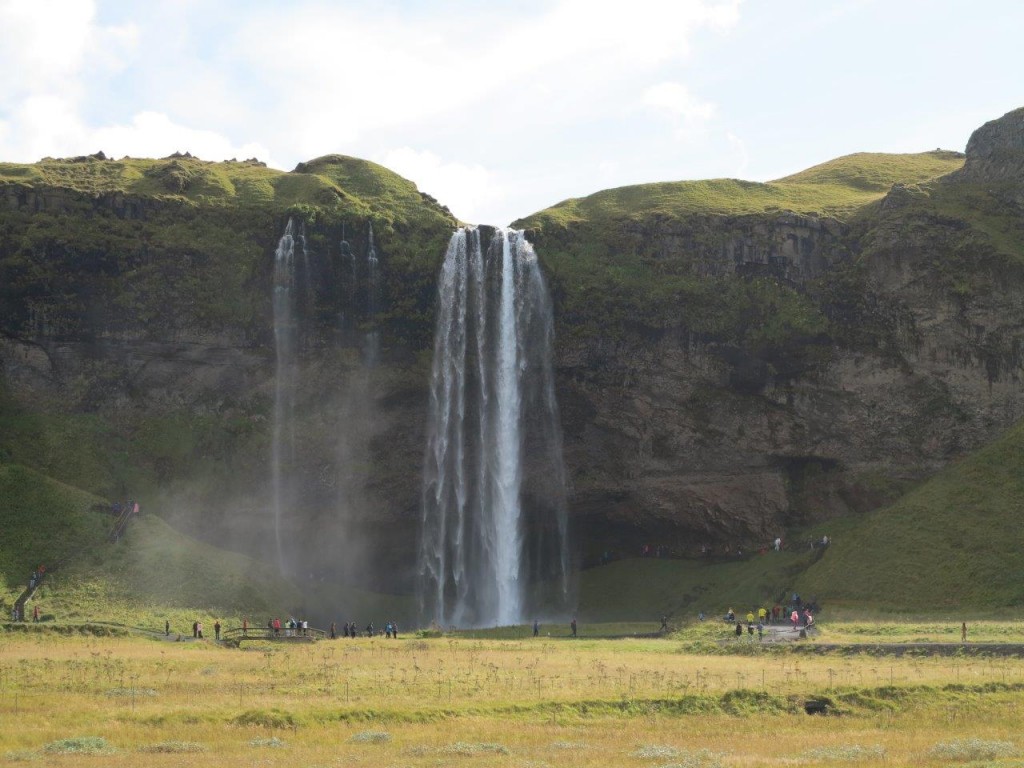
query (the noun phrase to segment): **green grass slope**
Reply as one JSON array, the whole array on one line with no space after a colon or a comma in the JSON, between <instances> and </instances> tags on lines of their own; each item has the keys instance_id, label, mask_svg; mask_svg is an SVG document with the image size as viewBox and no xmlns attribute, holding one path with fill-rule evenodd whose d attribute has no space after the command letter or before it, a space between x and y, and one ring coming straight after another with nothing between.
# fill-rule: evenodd
<instances>
[{"instance_id":1,"label":"green grass slope","mask_svg":"<svg viewBox=\"0 0 1024 768\"><path fill-rule=\"evenodd\" d=\"M783 211L844 217L859 208L882 197L894 183L918 184L955 171L963 165L964 157L960 153L937 150L915 154L858 153L833 160L781 179L765 183L726 179L651 183L605 190L583 198L570 199L518 221L514 226L537 229L603 219L641 219L654 216L671 218L691 214L746 214Z\"/></svg>"},{"instance_id":2,"label":"green grass slope","mask_svg":"<svg viewBox=\"0 0 1024 768\"><path fill-rule=\"evenodd\" d=\"M0 163L0 184L12 184L41 189L62 189L94 195L113 194L200 204L277 210L325 208L343 209L351 216L373 216L408 221L448 213L431 198L420 194L414 184L384 167L368 161L341 155L329 155L301 164L291 173L273 169L255 161L210 162L187 156L159 159L137 158L109 159L90 156L70 159L46 158L34 164Z\"/></svg>"},{"instance_id":3,"label":"green grass slope","mask_svg":"<svg viewBox=\"0 0 1024 768\"><path fill-rule=\"evenodd\" d=\"M753 606L768 605L791 591L798 576L805 571L813 558L811 552L784 552L757 554L743 560L717 561L662 559L626 559L582 571L579 578L578 618L584 622L657 622L663 614L676 623L695 619L702 610L710 618L720 617L731 607L738 613L745 613Z\"/></svg>"},{"instance_id":4,"label":"green grass slope","mask_svg":"<svg viewBox=\"0 0 1024 768\"><path fill-rule=\"evenodd\" d=\"M218 549L181 534L156 517L144 515L130 524L126 536L117 544L108 543L107 536L114 519L102 510L106 501L22 466L0 464L0 574L4 578L0 594L7 610L26 585L30 572L40 564L60 565L34 597L46 614L69 620L112 620L130 623L155 622L155 616L201 610L211 615L278 615L301 606L303 599L298 591L279 577L271 565Z\"/></svg>"},{"instance_id":5,"label":"green grass slope","mask_svg":"<svg viewBox=\"0 0 1024 768\"><path fill-rule=\"evenodd\" d=\"M893 504L861 518L817 529L828 532L836 539L823 558L797 579L797 587L805 593L816 593L830 604L923 612L952 608L973 612L1024 606L1024 422L1007 431L1000 439L946 469Z\"/></svg>"}]
</instances>

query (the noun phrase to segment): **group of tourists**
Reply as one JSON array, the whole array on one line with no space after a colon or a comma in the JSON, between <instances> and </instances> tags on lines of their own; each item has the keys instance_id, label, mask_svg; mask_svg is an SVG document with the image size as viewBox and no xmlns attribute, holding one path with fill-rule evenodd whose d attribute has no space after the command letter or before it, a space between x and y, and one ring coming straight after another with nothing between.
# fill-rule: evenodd
<instances>
[{"instance_id":1,"label":"group of tourists","mask_svg":"<svg viewBox=\"0 0 1024 768\"><path fill-rule=\"evenodd\" d=\"M194 639L204 639L204 629L202 621L194 621L192 625L192 635ZM218 619L214 624L215 638L216 640L220 640L222 626ZM165 622L165 635L170 635L170 629L169 622Z\"/></svg>"},{"instance_id":2,"label":"group of tourists","mask_svg":"<svg viewBox=\"0 0 1024 768\"><path fill-rule=\"evenodd\" d=\"M12 606L11 613L11 618L12 622L22 622L26 621L24 604L36 589L40 585L46 574L46 565L40 564L37 568L32 571L27 581L27 592ZM34 622L39 622L40 618L40 611L37 603L33 608L32 616Z\"/></svg>"},{"instance_id":3,"label":"group of tourists","mask_svg":"<svg viewBox=\"0 0 1024 768\"><path fill-rule=\"evenodd\" d=\"M724 622L735 625L735 633L738 638L744 634L744 625L742 618L746 618L746 632L752 639L756 630L759 640L763 638L764 628L771 625L788 626L793 629L806 629L814 625L815 620L814 616L818 609L816 601L805 602L798 593L793 592L792 599L784 606L778 601L770 608L760 606L749 610L745 617L739 617L731 607L723 617ZM702 611L698 618L704 621L704 615Z\"/></svg>"},{"instance_id":4,"label":"group of tourists","mask_svg":"<svg viewBox=\"0 0 1024 768\"><path fill-rule=\"evenodd\" d=\"M390 621L385 624L383 631L375 629L372 622L367 625L364 631L366 637L372 637L382 634L387 638L392 639L398 639L398 627L395 621ZM346 622L341 629L342 637L353 638L360 636L360 633L355 622ZM336 640L338 631L335 621L330 624L329 637Z\"/></svg>"}]
</instances>

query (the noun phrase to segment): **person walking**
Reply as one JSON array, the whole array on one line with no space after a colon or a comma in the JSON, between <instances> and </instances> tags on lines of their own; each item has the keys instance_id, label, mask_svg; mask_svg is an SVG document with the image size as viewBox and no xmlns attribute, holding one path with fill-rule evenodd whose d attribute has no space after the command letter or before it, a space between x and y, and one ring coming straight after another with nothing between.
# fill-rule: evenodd
<instances>
[{"instance_id":1,"label":"person walking","mask_svg":"<svg viewBox=\"0 0 1024 768\"><path fill-rule=\"evenodd\" d=\"M571 637L577 637L577 621L574 616L570 624L571 632Z\"/></svg>"},{"instance_id":2,"label":"person walking","mask_svg":"<svg viewBox=\"0 0 1024 768\"><path fill-rule=\"evenodd\" d=\"M966 643L967 641L967 627L965 622L963 622L961 628L961 642Z\"/></svg>"},{"instance_id":3,"label":"person walking","mask_svg":"<svg viewBox=\"0 0 1024 768\"><path fill-rule=\"evenodd\" d=\"M39 617L40 613L38 604L35 604L33 610L33 623L39 623Z\"/></svg>"},{"instance_id":4,"label":"person walking","mask_svg":"<svg viewBox=\"0 0 1024 768\"><path fill-rule=\"evenodd\" d=\"M221 636L221 625L219 621L220 620L216 620L214 625L215 633L215 639L220 642Z\"/></svg>"},{"instance_id":5,"label":"person walking","mask_svg":"<svg viewBox=\"0 0 1024 768\"><path fill-rule=\"evenodd\" d=\"M169 636L170 632L169 630L170 630L169 620L165 620L165 636Z\"/></svg>"},{"instance_id":6,"label":"person walking","mask_svg":"<svg viewBox=\"0 0 1024 768\"><path fill-rule=\"evenodd\" d=\"M535 619L535 620L533 624L533 637L538 637L539 635L539 629L540 629L538 620Z\"/></svg>"}]
</instances>

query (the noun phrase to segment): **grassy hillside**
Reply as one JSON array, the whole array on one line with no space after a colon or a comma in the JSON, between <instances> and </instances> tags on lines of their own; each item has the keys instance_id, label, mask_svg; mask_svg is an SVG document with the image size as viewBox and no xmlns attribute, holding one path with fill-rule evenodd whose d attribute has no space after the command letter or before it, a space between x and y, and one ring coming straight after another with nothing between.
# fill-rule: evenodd
<instances>
[{"instance_id":1,"label":"grassy hillside","mask_svg":"<svg viewBox=\"0 0 1024 768\"><path fill-rule=\"evenodd\" d=\"M784 211L844 217L860 207L880 198L896 183L917 184L955 171L963 165L964 157L960 153L937 150L918 154L859 153L839 158L772 182L762 183L728 179L652 183L605 190L583 198L570 199L518 221L515 226L540 229L588 220L611 219L636 219L654 216L671 218L691 214L744 214Z\"/></svg>"},{"instance_id":2,"label":"grassy hillside","mask_svg":"<svg viewBox=\"0 0 1024 768\"><path fill-rule=\"evenodd\" d=\"M115 545L106 541L113 519L104 510L106 501L23 467L0 464L0 569L5 582L0 593L7 608L24 588L30 572L39 564L60 565L34 597L44 613L65 620L113 620L131 623L154 622L154 616L200 611L230 615L276 615L299 607L304 601L296 589L282 580L271 566L234 553L225 552L182 535L157 518L145 515L130 524L125 538Z\"/></svg>"},{"instance_id":3,"label":"grassy hillside","mask_svg":"<svg viewBox=\"0 0 1024 768\"><path fill-rule=\"evenodd\" d=\"M211 162L188 156L153 159L126 158L115 160L92 156L70 159L46 158L34 164L0 163L0 184L8 183L40 189L61 189L97 195L118 193L141 198L170 200L195 204L299 211L312 208L343 209L351 216L376 216L392 220L410 220L445 211L429 197L420 194L413 183L372 162L342 155L329 155L300 165L290 173L266 167L257 161Z\"/></svg>"},{"instance_id":4,"label":"grassy hillside","mask_svg":"<svg viewBox=\"0 0 1024 768\"><path fill-rule=\"evenodd\" d=\"M954 608L970 611L1024 606L1024 423L1020 423L990 445L952 465L893 504L863 518L817 528L815 533L828 531L836 540L822 559L796 580L798 589L823 596L828 602L854 606L926 611Z\"/></svg>"},{"instance_id":5,"label":"grassy hillside","mask_svg":"<svg viewBox=\"0 0 1024 768\"><path fill-rule=\"evenodd\" d=\"M581 621L657 621L665 614L675 623L692 620L702 611L710 618L720 617L731 607L740 614L757 605L769 605L791 591L795 580L807 567L812 559L810 552L785 552L754 555L748 559L725 562L707 562L698 560L630 559L583 571L580 576L579 616Z\"/></svg>"}]
</instances>

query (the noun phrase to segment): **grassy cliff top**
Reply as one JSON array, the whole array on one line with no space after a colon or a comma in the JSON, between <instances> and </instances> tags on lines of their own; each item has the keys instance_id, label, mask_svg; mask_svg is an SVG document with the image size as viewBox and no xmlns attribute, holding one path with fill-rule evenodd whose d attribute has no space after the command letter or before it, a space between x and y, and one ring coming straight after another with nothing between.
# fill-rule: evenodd
<instances>
[{"instance_id":1,"label":"grassy cliff top","mask_svg":"<svg viewBox=\"0 0 1024 768\"><path fill-rule=\"evenodd\" d=\"M728 179L650 183L605 190L583 198L570 199L518 221L514 226L529 228L564 226L584 220L642 218L653 216L673 217L686 214L747 214L773 211L828 215L841 218L884 195L894 183L917 184L953 172L963 165L965 156L956 152L937 150L916 154L857 153L833 160L781 179L765 183Z\"/></svg>"},{"instance_id":2,"label":"grassy cliff top","mask_svg":"<svg viewBox=\"0 0 1024 768\"><path fill-rule=\"evenodd\" d=\"M268 208L280 211L298 207L340 208L353 215L370 215L389 210L400 218L414 218L426 205L436 213L450 217L449 211L418 191L414 183L375 163L342 155L329 155L299 164L291 173L269 168L256 160L212 162L186 155L157 159L123 158L119 160L107 159L99 155L65 159L46 158L34 164L0 163L0 184L15 184L38 188L58 188L94 195L119 193L140 198L167 199L201 204Z\"/></svg>"}]
</instances>

